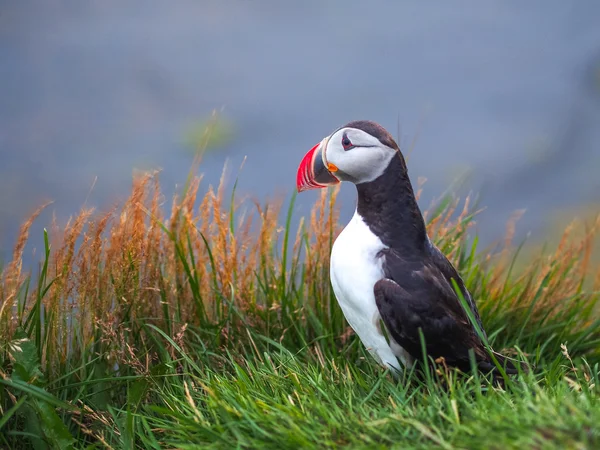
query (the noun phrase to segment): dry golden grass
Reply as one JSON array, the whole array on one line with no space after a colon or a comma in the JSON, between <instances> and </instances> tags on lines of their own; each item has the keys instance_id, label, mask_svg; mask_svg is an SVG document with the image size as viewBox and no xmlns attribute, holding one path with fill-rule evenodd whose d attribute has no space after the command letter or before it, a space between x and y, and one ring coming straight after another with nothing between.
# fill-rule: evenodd
<instances>
[{"instance_id":1,"label":"dry golden grass","mask_svg":"<svg viewBox=\"0 0 600 450\"><path fill-rule=\"evenodd\" d=\"M166 321L177 323L197 323L201 317L214 322L226 315L226 300L230 301L252 321L255 313L267 307L258 292L256 268L270 271L272 281L280 277L280 264L274 248L280 231L278 220L280 202L263 206L256 204L257 214L238 215L239 205L228 210L224 208L224 180L215 191L211 187L202 199L197 198L200 178L192 179L189 188L181 198L175 196L169 215L165 217L163 201L156 174L147 174L134 179L130 196L121 207L98 215L85 208L62 229L55 227L50 231L52 246L47 278L52 284L43 299L44 312L60 319L51 325L49 339L63 343L61 354L66 357L68 339L60 338L78 327L83 342L90 342L97 328L101 327L107 336L110 329L115 338L122 338L119 329L124 322L141 318L163 327ZM26 315L34 307L37 290L30 291L27 300L19 295L27 277L22 272L22 258L30 227L43 208L39 208L23 225L11 260L2 274L0 285L0 331L2 339L9 339L19 322L16 312L19 302L26 305L21 317ZM327 254L330 239L323 234L305 236L318 244L309 248L314 261L323 262L322 254ZM313 212L313 220L325 223L327 203L325 193ZM297 263L302 235L299 227L294 247L293 265ZM322 264L306 269L313 280ZM197 287L190 284L190 277L198 281ZM230 230L229 223L236 223L235 230ZM326 282L319 283L325 290Z\"/></svg>"}]
</instances>

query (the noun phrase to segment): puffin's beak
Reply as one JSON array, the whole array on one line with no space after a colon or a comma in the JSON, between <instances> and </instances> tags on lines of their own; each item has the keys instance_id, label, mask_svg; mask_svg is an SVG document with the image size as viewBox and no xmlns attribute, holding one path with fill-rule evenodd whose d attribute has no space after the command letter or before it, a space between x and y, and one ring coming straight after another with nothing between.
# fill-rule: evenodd
<instances>
[{"instance_id":1,"label":"puffin's beak","mask_svg":"<svg viewBox=\"0 0 600 450\"><path fill-rule=\"evenodd\" d=\"M340 180L331 173L337 171L337 167L332 164L327 164L323 150L326 146L329 138L325 139L308 151L300 163L297 174L297 188L298 192L314 189L322 188L340 183Z\"/></svg>"}]
</instances>

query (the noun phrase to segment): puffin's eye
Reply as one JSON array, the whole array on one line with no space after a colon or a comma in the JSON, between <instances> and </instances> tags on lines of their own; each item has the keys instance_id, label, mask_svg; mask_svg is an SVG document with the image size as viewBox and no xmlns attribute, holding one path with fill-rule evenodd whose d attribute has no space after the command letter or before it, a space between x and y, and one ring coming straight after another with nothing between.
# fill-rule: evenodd
<instances>
[{"instance_id":1,"label":"puffin's eye","mask_svg":"<svg viewBox=\"0 0 600 450\"><path fill-rule=\"evenodd\" d=\"M344 134L342 140L342 145L345 151L352 149L354 146L346 134Z\"/></svg>"}]
</instances>

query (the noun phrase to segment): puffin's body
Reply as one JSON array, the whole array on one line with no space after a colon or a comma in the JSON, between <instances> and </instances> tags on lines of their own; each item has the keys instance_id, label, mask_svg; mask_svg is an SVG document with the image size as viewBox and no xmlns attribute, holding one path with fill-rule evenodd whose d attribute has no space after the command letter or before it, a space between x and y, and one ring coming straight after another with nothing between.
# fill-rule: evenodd
<instances>
[{"instance_id":1,"label":"puffin's body","mask_svg":"<svg viewBox=\"0 0 600 450\"><path fill-rule=\"evenodd\" d=\"M355 214L333 244L330 265L330 276L335 295L348 322L375 359L383 366L401 370L401 365L410 367L415 358L422 358L420 330L425 338L427 354L435 359L443 356L447 365L463 370L470 370L469 350L473 350L476 362L482 371L495 371L495 366L461 304L451 281L456 282L479 326L483 330L476 306L454 267L428 238L423 218L416 201L403 156L394 140L385 129L371 121L354 121L337 130L314 147L305 156L298 170L297 185L299 191L350 181L357 186L358 200ZM500 363L508 363L506 370L510 373L517 369L498 354ZM388 340L383 334L380 319L387 330Z\"/></svg>"}]
</instances>

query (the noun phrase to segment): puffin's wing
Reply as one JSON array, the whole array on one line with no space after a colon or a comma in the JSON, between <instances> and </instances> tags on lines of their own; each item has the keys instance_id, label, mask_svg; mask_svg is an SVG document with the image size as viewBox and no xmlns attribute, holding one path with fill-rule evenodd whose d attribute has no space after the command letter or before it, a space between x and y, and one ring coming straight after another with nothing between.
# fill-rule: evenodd
<instances>
[{"instance_id":1,"label":"puffin's wing","mask_svg":"<svg viewBox=\"0 0 600 450\"><path fill-rule=\"evenodd\" d=\"M451 280L452 279L456 280L457 285L470 308L481 330L486 335L476 305L458 273L454 267L440 250L432 244L430 246L430 261L437 270L439 270L444 277L448 282L452 288L454 290ZM456 295L455 291L452 293L458 303L460 301Z\"/></svg>"},{"instance_id":2,"label":"puffin's wing","mask_svg":"<svg viewBox=\"0 0 600 450\"><path fill-rule=\"evenodd\" d=\"M487 360L487 354L465 314L458 314L456 309L446 306L451 302L447 294L435 286L436 281L432 281L429 285L424 281L416 291L412 285L410 291L405 289L389 277L376 282L374 289L376 303L383 321L392 338L415 358L419 359L422 354L419 328L422 332L426 345L427 353L434 358L443 357L448 365L457 367L464 371L470 370L469 349L473 348L477 362L483 362Z\"/></svg>"},{"instance_id":3,"label":"puffin's wing","mask_svg":"<svg viewBox=\"0 0 600 450\"><path fill-rule=\"evenodd\" d=\"M425 340L427 353L434 358L443 357L447 364L465 371L470 370L469 350L473 349L479 369L486 372L497 370L462 306L450 279L456 277L457 283L464 296L468 300L478 322L479 316L470 296L452 265L440 254L441 258L430 257L418 262L403 259L391 249L381 254L385 258L383 266L385 277L377 282L374 287L376 303L383 321L392 338L415 358L422 354L419 328L422 332ZM517 373L515 366L499 354L494 353L499 362L506 367L506 373Z\"/></svg>"}]
</instances>

